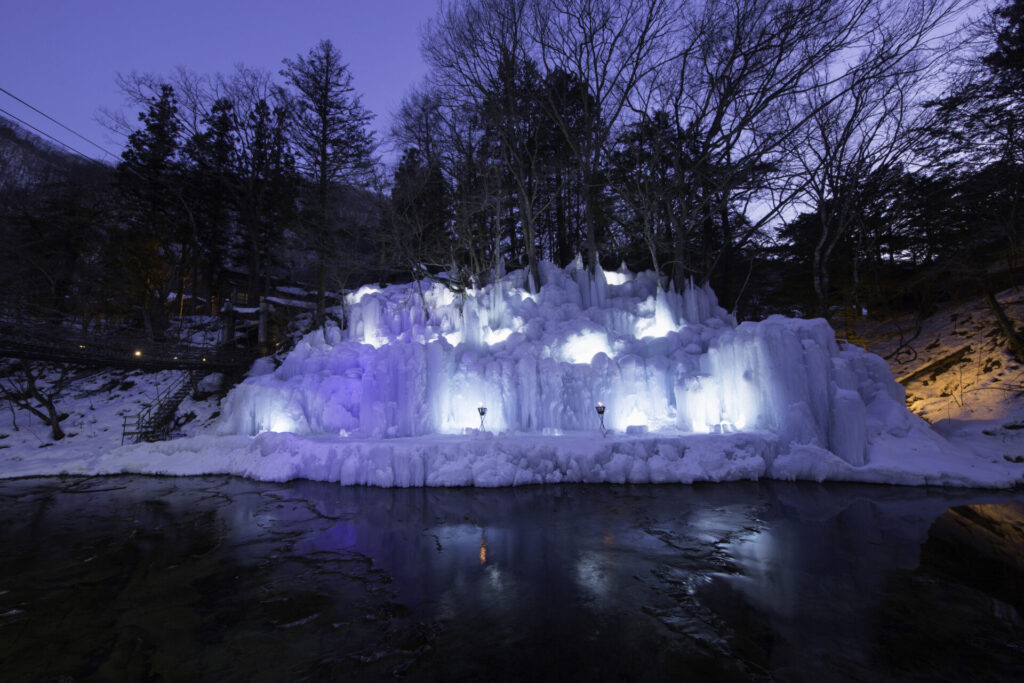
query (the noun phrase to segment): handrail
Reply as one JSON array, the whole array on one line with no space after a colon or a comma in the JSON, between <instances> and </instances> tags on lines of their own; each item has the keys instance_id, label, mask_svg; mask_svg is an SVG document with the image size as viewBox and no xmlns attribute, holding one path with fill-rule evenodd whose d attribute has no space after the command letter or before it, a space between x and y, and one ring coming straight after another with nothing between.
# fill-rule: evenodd
<instances>
[{"instance_id":1,"label":"handrail","mask_svg":"<svg viewBox=\"0 0 1024 683\"><path fill-rule=\"evenodd\" d=\"M157 387L157 397L152 403L148 404L134 417L134 429L129 430L129 416L123 417L121 442L123 446L127 437L134 437L132 443L155 440L168 435L171 420L174 416L174 412L184 397L194 389L197 379L194 372L188 371L163 390Z\"/></svg>"}]
</instances>

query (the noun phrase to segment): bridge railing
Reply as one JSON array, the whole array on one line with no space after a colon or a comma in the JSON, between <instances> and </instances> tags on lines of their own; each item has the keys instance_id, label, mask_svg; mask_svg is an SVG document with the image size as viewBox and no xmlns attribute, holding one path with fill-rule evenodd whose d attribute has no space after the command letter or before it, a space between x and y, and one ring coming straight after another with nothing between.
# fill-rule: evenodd
<instances>
[{"instance_id":1,"label":"bridge railing","mask_svg":"<svg viewBox=\"0 0 1024 683\"><path fill-rule=\"evenodd\" d=\"M208 335L185 334L176 339L157 341L130 334L123 330L104 333L86 332L65 320L51 320L28 316L18 320L8 315L0 315L0 349L5 355L32 359L92 363L108 361L121 366L140 367L190 367L234 365L252 360L252 351L235 347L234 344L221 345L211 340Z\"/></svg>"}]
</instances>

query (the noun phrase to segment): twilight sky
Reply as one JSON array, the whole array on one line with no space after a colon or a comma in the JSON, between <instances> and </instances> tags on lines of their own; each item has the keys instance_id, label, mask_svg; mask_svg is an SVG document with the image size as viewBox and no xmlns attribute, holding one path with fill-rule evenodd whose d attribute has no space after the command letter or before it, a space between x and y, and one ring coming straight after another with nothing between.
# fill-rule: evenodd
<instances>
[{"instance_id":1,"label":"twilight sky","mask_svg":"<svg viewBox=\"0 0 1024 683\"><path fill-rule=\"evenodd\" d=\"M0 86L117 155L124 140L96 121L100 108L118 110L126 104L114 84L116 73L143 72L165 75L180 65L202 74L229 73L237 63L278 72L283 58L305 53L323 38L330 38L348 64L364 106L377 116L373 124L379 136L389 127L390 116L408 89L424 75L426 68L419 55L419 27L438 10L436 0L100 0L25 0L5 3L0 31ZM0 92L0 107L90 156L105 157L100 151Z\"/></svg>"}]
</instances>

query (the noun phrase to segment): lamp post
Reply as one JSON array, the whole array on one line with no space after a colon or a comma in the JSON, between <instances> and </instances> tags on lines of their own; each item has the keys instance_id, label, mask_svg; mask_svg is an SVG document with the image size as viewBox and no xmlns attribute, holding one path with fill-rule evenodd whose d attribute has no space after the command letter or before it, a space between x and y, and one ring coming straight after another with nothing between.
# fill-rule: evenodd
<instances>
[{"instance_id":1,"label":"lamp post","mask_svg":"<svg viewBox=\"0 0 1024 683\"><path fill-rule=\"evenodd\" d=\"M602 402L598 401L595 406L595 410L600 418L600 424L601 428L602 436L605 436L606 431L604 421L604 416L606 408Z\"/></svg>"},{"instance_id":2,"label":"lamp post","mask_svg":"<svg viewBox=\"0 0 1024 683\"><path fill-rule=\"evenodd\" d=\"M483 404L479 404L477 409L480 417L480 428L482 432L484 429L484 419L487 412L487 408Z\"/></svg>"}]
</instances>

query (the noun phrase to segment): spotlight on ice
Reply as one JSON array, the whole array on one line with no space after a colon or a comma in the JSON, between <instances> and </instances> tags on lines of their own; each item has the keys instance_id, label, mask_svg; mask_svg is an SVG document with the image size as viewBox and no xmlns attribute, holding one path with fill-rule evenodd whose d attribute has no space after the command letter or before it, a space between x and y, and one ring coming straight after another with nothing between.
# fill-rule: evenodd
<instances>
[{"instance_id":1,"label":"spotlight on ice","mask_svg":"<svg viewBox=\"0 0 1024 683\"><path fill-rule=\"evenodd\" d=\"M883 360L856 348L838 348L833 330L822 320L796 320L773 316L764 321L737 323L706 286L688 285L679 293L655 273L592 273L578 263L564 269L541 263L541 289L530 294L525 271L501 274L460 291L432 281L359 290L346 301L345 327L313 331L275 368L249 377L226 397L218 434L254 434L268 430L358 438L415 437L483 430L490 405L490 430L505 435L593 432L595 414L618 434L654 434L764 432L781 454L793 443L827 450L856 468L870 458L868 420L892 425L891 435L915 430L905 409L903 389L894 382Z\"/></svg>"},{"instance_id":2,"label":"spotlight on ice","mask_svg":"<svg viewBox=\"0 0 1024 683\"><path fill-rule=\"evenodd\" d=\"M561 347L558 354L559 359L574 364L586 364L591 362L599 352L609 356L613 355L606 333L593 330L586 330L570 336Z\"/></svg>"}]
</instances>

